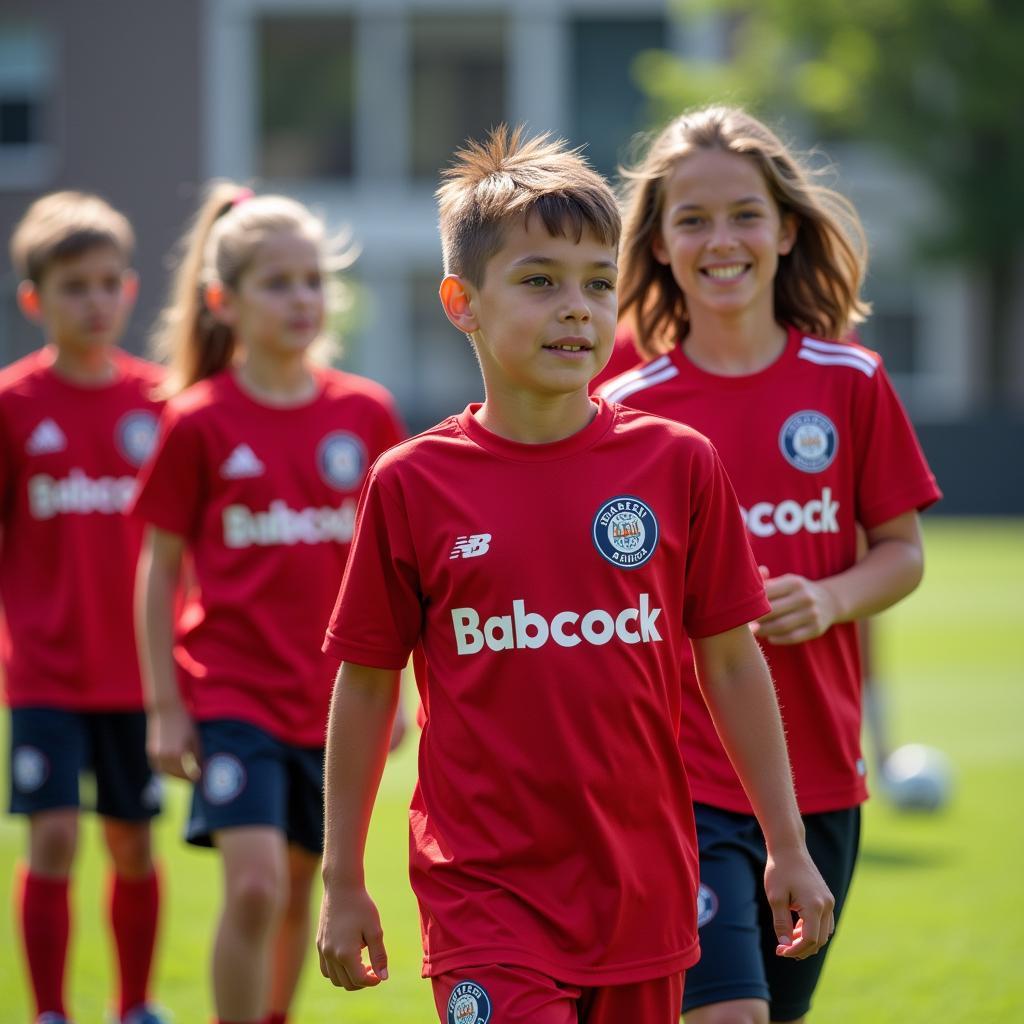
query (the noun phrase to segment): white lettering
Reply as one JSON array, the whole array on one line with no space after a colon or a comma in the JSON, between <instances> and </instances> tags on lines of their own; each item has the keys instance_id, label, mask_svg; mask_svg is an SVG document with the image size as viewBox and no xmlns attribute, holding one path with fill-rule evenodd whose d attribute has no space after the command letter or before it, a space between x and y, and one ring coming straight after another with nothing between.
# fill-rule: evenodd
<instances>
[{"instance_id":1,"label":"white lettering","mask_svg":"<svg viewBox=\"0 0 1024 1024\"><path fill-rule=\"evenodd\" d=\"M480 629L480 615L475 608L453 608L451 614L458 655L478 654L485 646L492 651L541 648L550 640L562 647L571 648L585 641L595 646L603 646L616 638L629 645L663 641L655 623L663 609L651 606L650 595L640 594L638 606L626 608L614 615L602 609L589 610L583 616L573 611L556 612L549 623L544 616L526 610L525 601L517 599L512 601L512 615L498 615L487 618Z\"/></svg>"},{"instance_id":2,"label":"white lettering","mask_svg":"<svg viewBox=\"0 0 1024 1024\"><path fill-rule=\"evenodd\" d=\"M541 647L547 642L549 634L549 628L545 619L537 613L525 613L525 603L521 600L513 600L513 611L517 648L526 648L535 649ZM535 631L532 637L528 631L531 627Z\"/></svg>"},{"instance_id":3,"label":"white lettering","mask_svg":"<svg viewBox=\"0 0 1024 1024\"><path fill-rule=\"evenodd\" d=\"M560 612L552 618L551 629L552 637L558 645L565 647L574 647L582 642L578 635L564 632L563 627L567 625L576 623L579 619L579 615L575 612Z\"/></svg>"},{"instance_id":4,"label":"white lettering","mask_svg":"<svg viewBox=\"0 0 1024 1024\"><path fill-rule=\"evenodd\" d=\"M587 613L584 617L581 624L581 632L586 640L593 645L600 646L609 642L615 633L615 623L611 616L603 610L594 610Z\"/></svg>"},{"instance_id":5,"label":"white lettering","mask_svg":"<svg viewBox=\"0 0 1024 1024\"><path fill-rule=\"evenodd\" d=\"M58 479L41 473L28 480L28 496L30 513L35 519L46 520L62 514L88 514L97 513L107 515L124 513L134 498L136 487L135 477L115 477L107 476L94 479L78 469L72 469L66 478Z\"/></svg>"},{"instance_id":6,"label":"white lettering","mask_svg":"<svg viewBox=\"0 0 1024 1024\"><path fill-rule=\"evenodd\" d=\"M758 537L769 537L778 533L793 535L803 530L812 533L839 533L838 516L839 502L833 501L831 489L824 487L820 499L812 499L802 506L796 500L788 499L776 505L766 502L757 502L748 510L740 508L747 527L751 534Z\"/></svg>"},{"instance_id":7,"label":"white lettering","mask_svg":"<svg viewBox=\"0 0 1024 1024\"><path fill-rule=\"evenodd\" d=\"M223 511L222 518L225 546L236 549L257 546L293 546L297 544L315 544L331 542L347 543L351 540L354 527L356 502L349 498L339 507L292 509L282 500L273 501L266 512L255 512L242 505L227 506Z\"/></svg>"},{"instance_id":8,"label":"white lettering","mask_svg":"<svg viewBox=\"0 0 1024 1024\"><path fill-rule=\"evenodd\" d=\"M452 609L452 617L456 635L457 651L459 655L478 653L482 649L484 644L483 635L477 627L479 623L479 615L474 609L468 608Z\"/></svg>"}]
</instances>

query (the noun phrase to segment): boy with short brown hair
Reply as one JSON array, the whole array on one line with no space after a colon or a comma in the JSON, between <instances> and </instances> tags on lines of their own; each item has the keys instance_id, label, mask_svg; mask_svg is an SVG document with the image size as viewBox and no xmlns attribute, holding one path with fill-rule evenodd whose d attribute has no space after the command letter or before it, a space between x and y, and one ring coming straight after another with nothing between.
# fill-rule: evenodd
<instances>
[{"instance_id":1,"label":"boy with short brown hair","mask_svg":"<svg viewBox=\"0 0 1024 1024\"><path fill-rule=\"evenodd\" d=\"M425 957L439 1018L452 1024L617 1024L626 1019L665 1024L678 1020L684 970L696 960L696 844L686 776L677 743L680 663L694 651L709 704L767 833L775 860L765 878L783 956L804 957L825 945L831 930L832 898L805 851L772 684L747 624L768 609L731 488L710 444L688 428L588 398L588 384L610 354L616 319L617 207L607 184L562 143L500 129L458 154L439 193L446 270L440 297L450 321L472 339L482 369L487 399L384 454L375 465L363 495L350 559L325 647L342 661L327 735L325 893L318 940L323 974L347 990L374 985L388 976L379 917L363 881L363 848L397 696L397 676L413 649L426 718L411 814L411 878L421 909Z\"/></svg>"},{"instance_id":2,"label":"boy with short brown hair","mask_svg":"<svg viewBox=\"0 0 1024 1024\"><path fill-rule=\"evenodd\" d=\"M6 694L11 710L11 811L29 817L29 861L18 882L19 918L39 1024L66 1022L64 983L69 930L69 876L77 848L80 771L95 773L98 811L111 861L110 918L121 975L116 1019L124 1024L160 1024L147 999L159 911L159 886L151 849L150 818L159 811L159 785L146 760L146 725L132 623L132 590L142 528L123 514L135 490L135 477L153 442L160 405L153 395L161 371L116 347L137 288L129 263L134 241L128 220L96 195L60 191L33 202L11 237L11 258L20 279L18 305L44 331L44 347L0 372L0 490L3 499L0 592L4 606Z\"/></svg>"}]
</instances>

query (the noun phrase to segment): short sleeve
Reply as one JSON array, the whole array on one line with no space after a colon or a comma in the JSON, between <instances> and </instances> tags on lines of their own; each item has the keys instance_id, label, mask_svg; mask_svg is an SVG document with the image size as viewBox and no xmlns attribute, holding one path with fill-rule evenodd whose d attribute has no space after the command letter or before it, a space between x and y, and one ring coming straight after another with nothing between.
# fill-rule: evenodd
<instances>
[{"instance_id":1,"label":"short sleeve","mask_svg":"<svg viewBox=\"0 0 1024 1024\"><path fill-rule=\"evenodd\" d=\"M5 519L9 511L13 498L13 479L15 474L10 433L5 409L0 405L0 511Z\"/></svg>"},{"instance_id":2,"label":"short sleeve","mask_svg":"<svg viewBox=\"0 0 1024 1024\"><path fill-rule=\"evenodd\" d=\"M354 534L340 590L322 650L340 660L376 668L399 669L404 667L420 636L423 614L417 564L405 509L399 501L387 493L377 474L372 473L360 498Z\"/></svg>"},{"instance_id":3,"label":"short sleeve","mask_svg":"<svg viewBox=\"0 0 1024 1024\"><path fill-rule=\"evenodd\" d=\"M862 399L855 403L854 409L857 444L857 497L856 518L865 528L871 528L912 510L922 510L941 498L941 492L925 458L913 428L884 368L880 366L865 384Z\"/></svg>"},{"instance_id":4,"label":"short sleeve","mask_svg":"<svg viewBox=\"0 0 1024 1024\"><path fill-rule=\"evenodd\" d=\"M161 418L158 440L153 454L140 473L138 491L130 513L164 531L192 539L197 536L204 502L205 452L200 431L194 420L177 416L172 408L166 408Z\"/></svg>"},{"instance_id":5,"label":"short sleeve","mask_svg":"<svg viewBox=\"0 0 1024 1024\"><path fill-rule=\"evenodd\" d=\"M691 490L690 524L686 565L684 608L684 626L691 637L713 636L754 620L771 610L764 593L764 584L751 550L735 493L715 449L708 444L707 449L695 463L696 470Z\"/></svg>"}]
</instances>

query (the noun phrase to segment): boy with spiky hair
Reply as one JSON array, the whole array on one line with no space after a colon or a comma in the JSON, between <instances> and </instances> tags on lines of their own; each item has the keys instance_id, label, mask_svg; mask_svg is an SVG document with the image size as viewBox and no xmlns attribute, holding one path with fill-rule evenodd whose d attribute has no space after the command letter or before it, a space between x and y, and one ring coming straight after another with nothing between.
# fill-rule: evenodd
<instances>
[{"instance_id":1,"label":"boy with spiky hair","mask_svg":"<svg viewBox=\"0 0 1024 1024\"><path fill-rule=\"evenodd\" d=\"M109 911L121 983L115 1019L123 1024L160 1024L147 998L159 915L159 886L151 850L150 818L159 810L159 787L145 756L146 721L132 623L132 592L142 528L124 515L135 489L137 472L152 446L161 403L153 396L162 371L116 348L136 292L130 264L134 235L126 218L96 195L59 191L33 202L11 237L11 258L20 279L18 302L26 316L43 329L45 345L0 373L0 593L4 607L6 696L11 709L11 811L28 817L28 858L17 884L16 901L38 1024L66 1022L64 986L69 930L69 876L77 851L80 772L89 768L96 778L96 803L111 864Z\"/></svg>"},{"instance_id":2,"label":"boy with spiky hair","mask_svg":"<svg viewBox=\"0 0 1024 1024\"><path fill-rule=\"evenodd\" d=\"M325 646L341 660L327 739L325 893L318 939L323 974L350 991L387 979L380 919L363 883L364 844L398 692L398 674L413 649L426 717L411 813L411 879L420 905L425 957L439 1019L450 1024L621 1024L625 1019L668 1024L678 1019L684 970L697 959L697 852L687 781L678 747L680 662L695 655L709 705L766 831L773 857L766 881L782 956L804 958L824 945L831 931L832 898L806 853L772 684L748 625L768 608L731 488L710 444L687 427L590 399L587 385L610 355L616 319L617 206L608 185L563 143L503 129L458 153L438 194L446 274L439 292L448 319L473 341L487 398L380 457L363 492L352 550Z\"/></svg>"}]
</instances>

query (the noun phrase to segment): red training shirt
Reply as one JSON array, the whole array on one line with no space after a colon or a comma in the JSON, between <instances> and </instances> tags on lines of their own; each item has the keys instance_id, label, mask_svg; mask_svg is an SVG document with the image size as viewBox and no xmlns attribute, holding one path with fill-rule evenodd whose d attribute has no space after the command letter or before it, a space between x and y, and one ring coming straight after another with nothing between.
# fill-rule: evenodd
<instances>
[{"instance_id":1,"label":"red training shirt","mask_svg":"<svg viewBox=\"0 0 1024 1024\"><path fill-rule=\"evenodd\" d=\"M7 700L12 707L40 706L79 711L122 711L142 708L142 695L133 627L133 589L142 529L124 514L134 494L138 469L153 447L161 403L152 395L163 374L159 367L115 349L112 355L116 375L110 382L92 386L73 383L53 371L55 351L49 346L16 362L0 374L0 486L3 534L0 543L0 585L5 617L2 650L7 679Z\"/></svg>"},{"instance_id":2,"label":"red training shirt","mask_svg":"<svg viewBox=\"0 0 1024 1024\"><path fill-rule=\"evenodd\" d=\"M370 667L401 669L413 650L421 698L429 711L421 737L418 780L411 807L411 878L420 906L427 976L486 962L515 963L575 985L621 984L674 973L697 960L696 910L697 856L690 795L677 741L680 707L679 672L692 636L715 635L759 616L768 608L724 471L707 441L684 426L601 402L588 427L552 444L522 444L494 436L474 418L475 405L384 455L373 469L362 499L353 548L324 648L337 658Z\"/></svg>"},{"instance_id":3,"label":"red training shirt","mask_svg":"<svg viewBox=\"0 0 1024 1024\"><path fill-rule=\"evenodd\" d=\"M856 562L856 523L870 529L911 510L925 508L942 496L877 354L857 344L808 338L791 328L781 357L758 374L733 377L702 372L678 348L605 384L598 392L607 399L683 421L709 436L722 458L740 501L754 555L774 576L793 572L815 581L842 572ZM867 798L865 762L861 754L861 677L855 622L835 625L819 638L794 646L763 645L779 694L801 812L813 813L855 806ZM681 743L686 753L694 800L749 815L751 807L719 741L700 695L691 663L685 674Z\"/></svg>"},{"instance_id":4,"label":"red training shirt","mask_svg":"<svg viewBox=\"0 0 1024 1024\"><path fill-rule=\"evenodd\" d=\"M379 453L404 436L389 393L374 382L334 370L318 370L316 397L302 406L276 407L261 404L242 390L229 370L193 386L167 403L155 456L144 471L134 513L160 529L185 537L196 582L179 620L175 654L184 701L195 720L230 718L252 723L287 743L322 746L335 664L320 651L322 626L332 607L349 549L358 497L368 467Z\"/></svg>"}]
</instances>

